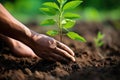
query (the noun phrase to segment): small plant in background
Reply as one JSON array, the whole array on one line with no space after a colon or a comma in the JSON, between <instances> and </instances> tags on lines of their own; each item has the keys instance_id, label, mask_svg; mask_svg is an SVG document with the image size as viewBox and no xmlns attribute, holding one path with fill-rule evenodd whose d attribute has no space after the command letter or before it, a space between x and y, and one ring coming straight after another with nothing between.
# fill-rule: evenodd
<instances>
[{"instance_id":1,"label":"small plant in background","mask_svg":"<svg viewBox=\"0 0 120 80\"><path fill-rule=\"evenodd\" d=\"M103 40L105 35L100 32L98 32L97 36L94 40L96 47L100 47L104 45L104 44Z\"/></svg>"},{"instance_id":2,"label":"small plant in background","mask_svg":"<svg viewBox=\"0 0 120 80\"><path fill-rule=\"evenodd\" d=\"M41 22L41 25L44 26L56 25L55 24L58 26L58 30L50 30L45 33L49 34L47 35L54 36L58 34L60 35L60 41L62 41L63 31L64 30L66 35L70 38L74 40L83 41L81 42L86 42L86 40L84 39L85 38L76 33L72 31L70 31L71 27L72 29L76 22L76 19L80 17L78 14L72 13L71 14L71 10L75 8L83 2L80 0L70 0L72 1L64 0L57 0L53 2L47 2L43 3L41 8L39 9L47 15L50 16L52 16L52 18L50 18Z\"/></svg>"}]
</instances>

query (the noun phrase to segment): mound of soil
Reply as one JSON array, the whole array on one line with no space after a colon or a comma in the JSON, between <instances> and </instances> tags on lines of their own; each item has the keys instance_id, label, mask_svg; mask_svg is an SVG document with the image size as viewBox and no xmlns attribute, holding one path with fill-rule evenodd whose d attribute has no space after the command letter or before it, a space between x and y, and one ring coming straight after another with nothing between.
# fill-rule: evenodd
<instances>
[{"instance_id":1,"label":"mound of soil","mask_svg":"<svg viewBox=\"0 0 120 80\"><path fill-rule=\"evenodd\" d=\"M65 63L55 62L51 62L39 59L21 58L15 57L12 53L4 42L5 41L0 41L0 80L119 80L120 78L120 41L119 43L120 37L120 31L113 26L115 26L113 22L105 21L107 22L101 23L94 23L96 22L91 23L81 22L76 24L75 28L73 30L83 36L87 39L87 42L85 43L77 42L79 41L74 41L64 36L64 43L68 45L75 53L76 62ZM95 47L94 42L94 38L97 34L98 31L100 31L105 34L104 43L104 44L102 47L98 48ZM55 38L58 39L58 37Z\"/></svg>"}]
</instances>

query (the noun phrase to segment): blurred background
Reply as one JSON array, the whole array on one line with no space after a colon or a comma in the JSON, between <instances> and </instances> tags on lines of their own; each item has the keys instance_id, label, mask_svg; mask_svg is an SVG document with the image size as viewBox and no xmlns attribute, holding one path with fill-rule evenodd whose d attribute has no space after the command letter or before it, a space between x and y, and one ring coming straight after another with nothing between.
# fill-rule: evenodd
<instances>
[{"instance_id":1,"label":"blurred background","mask_svg":"<svg viewBox=\"0 0 120 80\"><path fill-rule=\"evenodd\" d=\"M120 0L83 0L83 3L78 7L77 8L75 11L80 14L81 17L80 20L85 21L102 21L102 22L106 20L120 20ZM24 23L33 22L40 23L40 22L44 17L40 11L39 8L40 8L42 3L46 1L55 1L53 0L0 0L0 3L2 3L12 15L20 21Z\"/></svg>"}]
</instances>

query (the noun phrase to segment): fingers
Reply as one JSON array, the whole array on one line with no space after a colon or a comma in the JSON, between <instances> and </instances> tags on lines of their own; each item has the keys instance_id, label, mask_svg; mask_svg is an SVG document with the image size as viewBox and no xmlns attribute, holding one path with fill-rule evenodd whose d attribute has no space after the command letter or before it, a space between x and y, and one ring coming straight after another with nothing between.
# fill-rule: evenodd
<instances>
[{"instance_id":1,"label":"fingers","mask_svg":"<svg viewBox=\"0 0 120 80\"><path fill-rule=\"evenodd\" d=\"M51 53L45 52L41 52L38 56L46 60L55 61L55 59L53 59L49 54Z\"/></svg>"},{"instance_id":2,"label":"fingers","mask_svg":"<svg viewBox=\"0 0 120 80\"><path fill-rule=\"evenodd\" d=\"M66 51L73 56L74 56L74 53L69 47L62 43L58 41L57 42L57 47L58 47Z\"/></svg>"},{"instance_id":3,"label":"fingers","mask_svg":"<svg viewBox=\"0 0 120 80\"><path fill-rule=\"evenodd\" d=\"M51 52L49 55L49 57L50 57L54 60L52 61L56 61L63 62L63 61L68 62L68 60L64 57L55 53Z\"/></svg>"},{"instance_id":4,"label":"fingers","mask_svg":"<svg viewBox=\"0 0 120 80\"><path fill-rule=\"evenodd\" d=\"M75 59L74 56L74 52L67 46L64 44L60 42L55 40L56 39L46 38L45 37L46 40L43 39L43 42L45 43L41 43L44 49L44 52L48 52L46 53L42 53L43 50L41 50L41 54L40 54L42 58L49 60L56 61L63 61L61 60L66 61L72 60L74 63Z\"/></svg>"},{"instance_id":5,"label":"fingers","mask_svg":"<svg viewBox=\"0 0 120 80\"><path fill-rule=\"evenodd\" d=\"M46 60L52 61L56 61L63 62L64 61L65 62L69 62L66 58L62 56L52 52L46 52L48 51L44 52L43 51L42 55L38 55L41 57Z\"/></svg>"},{"instance_id":6,"label":"fingers","mask_svg":"<svg viewBox=\"0 0 120 80\"><path fill-rule=\"evenodd\" d=\"M72 60L74 63L75 59L75 58L66 51L57 47L54 49L54 53L55 53L68 59L68 58Z\"/></svg>"}]
</instances>

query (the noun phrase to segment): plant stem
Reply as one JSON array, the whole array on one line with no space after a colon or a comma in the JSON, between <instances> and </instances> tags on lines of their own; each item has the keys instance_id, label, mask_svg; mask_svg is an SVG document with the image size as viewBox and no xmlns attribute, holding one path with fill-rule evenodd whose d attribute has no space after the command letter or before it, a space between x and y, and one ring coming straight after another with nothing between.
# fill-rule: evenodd
<instances>
[{"instance_id":1,"label":"plant stem","mask_svg":"<svg viewBox=\"0 0 120 80\"><path fill-rule=\"evenodd\" d=\"M63 10L62 9L63 5L61 3L60 5L60 10L58 22L59 32L60 36L60 40L62 43L62 27L63 29L62 24L62 19L63 15L62 17L63 13Z\"/></svg>"}]
</instances>

